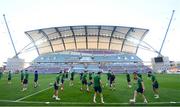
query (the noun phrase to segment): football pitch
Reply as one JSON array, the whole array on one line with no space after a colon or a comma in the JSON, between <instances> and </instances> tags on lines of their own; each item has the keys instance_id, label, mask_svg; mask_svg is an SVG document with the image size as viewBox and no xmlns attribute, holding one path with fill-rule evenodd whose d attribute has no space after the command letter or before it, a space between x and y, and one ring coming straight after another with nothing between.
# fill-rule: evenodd
<instances>
[{"instance_id":1,"label":"football pitch","mask_svg":"<svg viewBox=\"0 0 180 107\"><path fill-rule=\"evenodd\" d=\"M103 93L105 105L100 103L100 99L99 95L97 98L97 102L95 105L93 102L93 97L94 91L92 85L90 88L90 92L82 91L80 91L81 83L79 74L75 74L74 86L69 86L69 79L66 79L64 83L64 91L59 90L59 97L62 99L59 101L57 101L52 98L54 90L53 86L52 86L48 84L53 83L57 74L39 74L39 82L40 86L36 88L35 89L33 85L34 75L32 74L29 75L29 81L28 88L26 91L22 91L22 86L20 82L20 74L13 74L12 77L12 83L8 85L7 78L7 74L4 74L0 81L0 106L60 106L58 105L67 106L92 106L96 105L101 106L124 106L133 105L131 104L129 103L129 99L133 98L133 94L135 87L132 82L132 88L128 88L125 74L120 74L116 75L115 84L116 90L112 91L109 87L110 86L106 86L107 81L107 77L104 73L101 77L103 84ZM143 79L145 86L145 95L148 101L148 104L144 104L143 101L142 96L138 95L136 103L134 105L146 105L150 106L151 105L155 106L170 105L168 106L175 105L179 105L180 107L180 75L176 75L174 74L170 75L166 74L156 74L156 77L159 83L160 88L159 86L160 98L155 100L154 95L152 89L152 83L150 79L148 78L146 74L143 75ZM132 74L131 76L131 81L132 79Z\"/></svg>"}]
</instances>

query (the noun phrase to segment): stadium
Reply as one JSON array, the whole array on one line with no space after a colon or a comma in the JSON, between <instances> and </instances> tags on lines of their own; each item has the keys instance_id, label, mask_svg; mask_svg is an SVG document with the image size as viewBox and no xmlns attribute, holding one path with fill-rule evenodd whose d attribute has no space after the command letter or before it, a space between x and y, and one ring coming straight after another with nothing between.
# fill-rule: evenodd
<instances>
[{"instance_id":1,"label":"stadium","mask_svg":"<svg viewBox=\"0 0 180 107\"><path fill-rule=\"evenodd\" d=\"M21 52L17 53L15 57L9 58L4 68L1 68L2 71L0 79L0 86L2 87L0 90L0 105L32 106L126 106L135 105L140 106L144 105L153 106L158 106L167 105L171 106L180 104L179 99L180 95L178 78L180 78L178 74L167 74L174 66L168 59L168 57L161 56L153 58L152 59L151 65L144 64L144 61L137 56L138 49L153 50L151 51L158 52L148 44L143 41L143 39L149 31L148 29L122 26L94 25L80 25L78 26L68 26L45 28L27 31L25 33L27 37L31 40L31 44L28 44ZM83 89L81 83L81 74L84 75L97 74L101 71L102 91L104 98L103 103L101 98L97 96L97 104L93 99L94 92L93 83L91 80L87 79L88 88L86 93ZM130 99L133 97L134 90L136 89L136 81L134 73L141 74L141 79L143 79L145 86L145 95L148 101L144 102L141 96L137 96L137 101L132 103ZM151 80L148 76L150 72L155 74L160 85L160 97L157 99L153 97L153 93ZM30 50L35 50L39 56L27 65L29 66L23 67L27 62L16 56ZM56 79L60 72L63 72L64 78L62 83L62 76L59 92L57 99L52 98L54 91L54 80ZM116 78L112 81L107 80L107 75L110 71ZM27 86L24 82L24 79L20 79L21 72L25 72L24 77L29 81ZM39 73L38 82L35 83L34 74L35 70ZM127 83L126 78L127 71L130 75L131 83ZM72 72L76 73L75 74L72 80ZM27 71L29 76L26 77ZM166 94L170 91L170 95Z\"/></svg>"},{"instance_id":2,"label":"stadium","mask_svg":"<svg viewBox=\"0 0 180 107\"><path fill-rule=\"evenodd\" d=\"M50 72L56 72L62 69L72 69L79 71L84 69L97 71L102 70L107 72L109 67L115 72L119 73L123 73L124 69L128 69L128 71L132 72L134 71L145 72L151 69L143 65L142 61L136 54L139 48L143 47L140 43L148 31L148 29L143 29L130 27L116 26L104 26L96 25L92 26L70 26L60 27L41 29L30 31L25 32L26 34L32 41L35 45L34 46L39 56L33 61L33 65L28 68L30 70L38 69L38 71L43 71L47 70ZM138 66L142 68L144 69L138 69ZM131 66L131 68L128 67ZM37 68L42 68L40 69Z\"/></svg>"}]
</instances>

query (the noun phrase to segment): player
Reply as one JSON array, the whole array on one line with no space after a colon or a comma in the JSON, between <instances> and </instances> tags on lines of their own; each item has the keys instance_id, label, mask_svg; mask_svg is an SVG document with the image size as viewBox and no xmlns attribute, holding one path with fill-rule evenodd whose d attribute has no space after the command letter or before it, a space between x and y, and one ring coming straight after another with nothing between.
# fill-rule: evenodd
<instances>
[{"instance_id":1,"label":"player","mask_svg":"<svg viewBox=\"0 0 180 107\"><path fill-rule=\"evenodd\" d=\"M74 82L73 83L74 79L75 72L74 69L71 73L70 82L69 86L73 86Z\"/></svg>"},{"instance_id":2,"label":"player","mask_svg":"<svg viewBox=\"0 0 180 107\"><path fill-rule=\"evenodd\" d=\"M87 70L85 70L82 77L82 85L80 90L82 91L84 89L82 88L86 86L87 93L88 91L89 93L89 88L87 82Z\"/></svg>"},{"instance_id":3,"label":"player","mask_svg":"<svg viewBox=\"0 0 180 107\"><path fill-rule=\"evenodd\" d=\"M65 68L64 72L66 80L67 78L68 80L68 72Z\"/></svg>"},{"instance_id":4,"label":"player","mask_svg":"<svg viewBox=\"0 0 180 107\"><path fill-rule=\"evenodd\" d=\"M1 68L0 71L0 81L3 75L3 72Z\"/></svg>"},{"instance_id":5,"label":"player","mask_svg":"<svg viewBox=\"0 0 180 107\"><path fill-rule=\"evenodd\" d=\"M61 81L61 89L63 92L64 88L64 81L66 77L66 74L65 69L63 73L62 72Z\"/></svg>"},{"instance_id":6,"label":"player","mask_svg":"<svg viewBox=\"0 0 180 107\"><path fill-rule=\"evenodd\" d=\"M134 98L129 100L131 101L129 102L131 102L135 103L136 101L136 97L139 92L142 96L144 100L144 103L147 103L147 100L144 95L144 91L145 89L143 81L140 77L139 78L137 73L134 73L134 77L137 81L137 88L134 92Z\"/></svg>"},{"instance_id":7,"label":"player","mask_svg":"<svg viewBox=\"0 0 180 107\"><path fill-rule=\"evenodd\" d=\"M138 77L140 77L142 80L142 74L141 73L137 73Z\"/></svg>"},{"instance_id":8,"label":"player","mask_svg":"<svg viewBox=\"0 0 180 107\"><path fill-rule=\"evenodd\" d=\"M37 88L38 86L38 71L35 71L34 74L34 88Z\"/></svg>"},{"instance_id":9,"label":"player","mask_svg":"<svg viewBox=\"0 0 180 107\"><path fill-rule=\"evenodd\" d=\"M111 72L110 79L110 86L111 90L115 90L115 76L114 72Z\"/></svg>"},{"instance_id":10,"label":"player","mask_svg":"<svg viewBox=\"0 0 180 107\"><path fill-rule=\"evenodd\" d=\"M151 79L151 75L152 73L153 72L149 71L148 71L147 75L148 73L148 78Z\"/></svg>"},{"instance_id":11,"label":"player","mask_svg":"<svg viewBox=\"0 0 180 107\"><path fill-rule=\"evenodd\" d=\"M24 75L24 71L22 70L20 71L21 75L21 83L23 86Z\"/></svg>"},{"instance_id":12,"label":"player","mask_svg":"<svg viewBox=\"0 0 180 107\"><path fill-rule=\"evenodd\" d=\"M101 86L102 84L100 76L101 72L98 72L96 76L95 75L93 81L94 85L94 89L95 93L94 92L93 102L96 103L96 99L97 93L99 93L101 98L101 103L105 104L104 103L103 98L102 90Z\"/></svg>"},{"instance_id":13,"label":"player","mask_svg":"<svg viewBox=\"0 0 180 107\"><path fill-rule=\"evenodd\" d=\"M92 77L94 72L89 72L89 81L88 85L91 86L93 83L93 79L92 81L93 77Z\"/></svg>"},{"instance_id":14,"label":"player","mask_svg":"<svg viewBox=\"0 0 180 107\"><path fill-rule=\"evenodd\" d=\"M126 75L128 86L129 88L133 87L131 85L131 80L129 72L126 70L125 69Z\"/></svg>"},{"instance_id":15,"label":"player","mask_svg":"<svg viewBox=\"0 0 180 107\"><path fill-rule=\"evenodd\" d=\"M81 70L80 75L80 81L82 81L83 72Z\"/></svg>"},{"instance_id":16,"label":"player","mask_svg":"<svg viewBox=\"0 0 180 107\"><path fill-rule=\"evenodd\" d=\"M11 84L12 75L10 70L8 73L8 84Z\"/></svg>"},{"instance_id":17,"label":"player","mask_svg":"<svg viewBox=\"0 0 180 107\"><path fill-rule=\"evenodd\" d=\"M58 91L60 84L60 78L62 74L61 70L58 75L57 75L55 80L54 83L54 91L53 98L56 100L60 100L60 98L58 96Z\"/></svg>"},{"instance_id":18,"label":"player","mask_svg":"<svg viewBox=\"0 0 180 107\"><path fill-rule=\"evenodd\" d=\"M151 72L150 77L151 75L152 84L154 95L154 96L157 100L159 97L159 90L158 92L159 85L157 80L155 76L155 74L154 76Z\"/></svg>"},{"instance_id":19,"label":"player","mask_svg":"<svg viewBox=\"0 0 180 107\"><path fill-rule=\"evenodd\" d=\"M110 87L110 78L111 74L111 70L108 70L107 77L107 79L108 83L107 81L106 86L108 86L109 85Z\"/></svg>"},{"instance_id":20,"label":"player","mask_svg":"<svg viewBox=\"0 0 180 107\"><path fill-rule=\"evenodd\" d=\"M28 75L28 70L25 70L25 74L23 82L23 90L22 91L28 90L27 89L28 83L29 73Z\"/></svg>"}]
</instances>

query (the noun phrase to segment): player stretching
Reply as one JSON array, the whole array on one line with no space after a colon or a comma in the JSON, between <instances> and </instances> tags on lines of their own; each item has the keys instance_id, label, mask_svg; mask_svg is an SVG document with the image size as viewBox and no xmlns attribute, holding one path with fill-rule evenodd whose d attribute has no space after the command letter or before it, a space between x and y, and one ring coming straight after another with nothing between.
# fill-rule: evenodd
<instances>
[{"instance_id":1,"label":"player stretching","mask_svg":"<svg viewBox=\"0 0 180 107\"><path fill-rule=\"evenodd\" d=\"M130 87L131 89L131 81L129 72L126 70L125 69L127 80L129 89Z\"/></svg>"},{"instance_id":2,"label":"player stretching","mask_svg":"<svg viewBox=\"0 0 180 107\"><path fill-rule=\"evenodd\" d=\"M135 103L136 101L136 97L138 93L142 93L141 94L144 100L144 103L147 103L147 101L144 95L144 91L145 89L143 81L140 77L139 78L137 73L134 73L134 79L137 79L137 88L134 92L134 98L129 100L131 101L129 102L131 102Z\"/></svg>"},{"instance_id":3,"label":"player stretching","mask_svg":"<svg viewBox=\"0 0 180 107\"><path fill-rule=\"evenodd\" d=\"M73 86L74 82L72 81L74 81L74 77L75 73L73 70L71 73L70 82L69 86Z\"/></svg>"},{"instance_id":4,"label":"player stretching","mask_svg":"<svg viewBox=\"0 0 180 107\"><path fill-rule=\"evenodd\" d=\"M61 73L63 72L59 72L59 73L56 77L56 79L54 83L54 91L53 98L56 100L60 100L60 98L58 96L58 91L60 84L59 85L60 81Z\"/></svg>"},{"instance_id":5,"label":"player stretching","mask_svg":"<svg viewBox=\"0 0 180 107\"><path fill-rule=\"evenodd\" d=\"M85 70L82 77L82 85L80 90L82 91L84 89L82 88L86 86L86 89L89 93L89 88L87 82L87 71Z\"/></svg>"},{"instance_id":6,"label":"player stretching","mask_svg":"<svg viewBox=\"0 0 180 107\"><path fill-rule=\"evenodd\" d=\"M25 70L25 76L23 82L23 90L21 91L23 91L27 90L28 82L28 76L29 78L28 70Z\"/></svg>"},{"instance_id":7,"label":"player stretching","mask_svg":"<svg viewBox=\"0 0 180 107\"><path fill-rule=\"evenodd\" d=\"M159 85L157 80L155 76L155 74L154 76L151 72L150 76L151 75L152 84L153 88L154 96L156 99L159 98L159 90L158 92Z\"/></svg>"},{"instance_id":8,"label":"player stretching","mask_svg":"<svg viewBox=\"0 0 180 107\"><path fill-rule=\"evenodd\" d=\"M115 90L115 76L114 72L111 72L110 79L110 86L111 90Z\"/></svg>"},{"instance_id":9,"label":"player stretching","mask_svg":"<svg viewBox=\"0 0 180 107\"><path fill-rule=\"evenodd\" d=\"M34 88L37 88L38 84L38 71L35 71L34 74Z\"/></svg>"},{"instance_id":10,"label":"player stretching","mask_svg":"<svg viewBox=\"0 0 180 107\"><path fill-rule=\"evenodd\" d=\"M94 92L93 102L96 103L96 99L97 93L99 93L101 98L101 103L104 103L103 98L102 90L101 86L102 84L100 76L101 72L97 72L99 73L95 76L94 77L94 88L95 94Z\"/></svg>"}]
</instances>

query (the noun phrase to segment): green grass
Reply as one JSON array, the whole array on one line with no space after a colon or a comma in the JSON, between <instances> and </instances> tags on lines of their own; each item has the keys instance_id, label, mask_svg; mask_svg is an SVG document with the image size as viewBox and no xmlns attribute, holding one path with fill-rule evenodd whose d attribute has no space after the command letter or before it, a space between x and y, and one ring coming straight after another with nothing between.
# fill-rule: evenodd
<instances>
[{"instance_id":1,"label":"green grass","mask_svg":"<svg viewBox=\"0 0 180 107\"><path fill-rule=\"evenodd\" d=\"M116 75L116 89L115 91L111 91L108 86L107 86L103 88L103 92L105 104L93 104L92 100L93 98L93 94L94 92L92 87L89 89L91 90L89 93L84 91L80 91L80 88L81 84L79 80L79 74L75 74L75 85L71 87L69 85L69 80L65 80L65 87L64 91L59 91L59 95L61 99L60 101L55 101L52 97L54 89L49 87L49 83L53 83L54 80L56 76L56 74L41 74L39 75L39 79L40 87L36 88L33 87L33 74L30 74L29 79L28 90L23 92L20 90L22 90L22 86L20 82L20 74L14 74L12 78L12 82L11 84L7 84L7 74L4 74L0 81L0 105L18 106L22 106L26 105L31 106L37 105L35 106L42 106L46 105L51 106L56 105L64 105L69 106L67 105L74 106L74 105L81 106L86 106L99 105L103 106L120 105L130 105L129 103L129 99L133 98L134 87L130 88L127 87L127 83L125 74ZM180 105L180 80L180 75L156 74L160 87L159 89L160 93L160 98L158 99L154 99L151 83L151 79L150 81L147 77L147 75L143 75L143 79L145 84L145 96L146 96L149 103L147 105L176 105ZM135 105L145 105L147 104L142 104L143 100L140 95L137 98L137 104ZM107 82L106 77L106 75L102 75L102 80L104 84ZM38 93L26 98L23 97L25 97L32 94L38 92ZM174 104L168 103L172 101L175 102L179 102L179 103ZM100 98L98 96L97 98L97 102L100 102ZM41 92L38 91L40 91L47 88L50 88L48 89ZM15 100L22 99L20 98L24 98L22 100L18 101ZM50 102L50 104L45 104L45 102Z\"/></svg>"}]
</instances>

